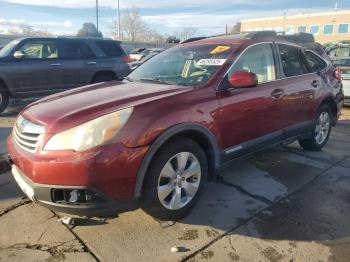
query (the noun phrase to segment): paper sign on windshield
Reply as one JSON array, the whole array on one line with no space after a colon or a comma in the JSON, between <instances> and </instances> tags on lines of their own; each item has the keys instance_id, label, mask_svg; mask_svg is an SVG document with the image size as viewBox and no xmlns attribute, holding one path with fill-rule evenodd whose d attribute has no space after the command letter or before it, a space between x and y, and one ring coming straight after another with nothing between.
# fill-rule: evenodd
<instances>
[{"instance_id":1,"label":"paper sign on windshield","mask_svg":"<svg viewBox=\"0 0 350 262\"><path fill-rule=\"evenodd\" d=\"M201 66L219 66L223 65L226 61L226 59L200 59L197 64Z\"/></svg>"},{"instance_id":2,"label":"paper sign on windshield","mask_svg":"<svg viewBox=\"0 0 350 262\"><path fill-rule=\"evenodd\" d=\"M228 50L232 47L228 46L217 46L217 47L213 49L210 53L211 54L215 54L227 51Z\"/></svg>"}]
</instances>

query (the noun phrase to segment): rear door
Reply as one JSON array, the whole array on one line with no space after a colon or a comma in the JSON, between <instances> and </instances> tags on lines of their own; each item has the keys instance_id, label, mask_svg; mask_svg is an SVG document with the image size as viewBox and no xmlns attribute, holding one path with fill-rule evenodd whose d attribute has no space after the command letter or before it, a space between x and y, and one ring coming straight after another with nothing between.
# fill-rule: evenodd
<instances>
[{"instance_id":1,"label":"rear door","mask_svg":"<svg viewBox=\"0 0 350 262\"><path fill-rule=\"evenodd\" d=\"M300 47L287 44L277 44L277 48L280 60L281 72L279 83L284 92L282 100L283 105L282 110L283 117L282 124L286 131L286 137L292 137L310 130L311 129L314 116L313 107L313 103L316 91L322 87L321 77L316 72L312 72L312 70L307 62L304 54Z\"/></svg>"},{"instance_id":2,"label":"rear door","mask_svg":"<svg viewBox=\"0 0 350 262\"><path fill-rule=\"evenodd\" d=\"M59 51L57 45L56 39L28 39L19 44L15 51L21 51L24 55L23 59L18 59L12 58L11 67L12 79L17 93L29 94L34 96L36 95L40 96L57 92L63 89L63 84L61 63L62 63Z\"/></svg>"},{"instance_id":3,"label":"rear door","mask_svg":"<svg viewBox=\"0 0 350 262\"><path fill-rule=\"evenodd\" d=\"M89 83L97 69L98 65L96 56L91 49L89 45L82 40L76 39L60 39L60 48L62 53L63 61L62 65L63 77L64 88L69 89L85 85Z\"/></svg>"},{"instance_id":4,"label":"rear door","mask_svg":"<svg viewBox=\"0 0 350 262\"><path fill-rule=\"evenodd\" d=\"M222 148L224 148L223 159L228 160L241 154L250 152L278 141L282 138L281 120L282 120L280 99L282 94L278 94L281 90L276 79L276 65L273 52L272 43L261 43L247 48L240 56L229 71L228 76L237 71L247 71L255 73L258 77L258 86L251 88L234 89L227 84L227 88L220 92L220 125L222 140Z\"/></svg>"}]
</instances>

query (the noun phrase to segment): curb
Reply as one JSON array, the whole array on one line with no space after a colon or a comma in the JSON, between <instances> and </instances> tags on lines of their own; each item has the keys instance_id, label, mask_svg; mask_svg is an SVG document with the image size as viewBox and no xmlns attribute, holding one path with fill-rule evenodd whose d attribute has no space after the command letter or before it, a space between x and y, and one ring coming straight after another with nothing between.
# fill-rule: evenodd
<instances>
[{"instance_id":1,"label":"curb","mask_svg":"<svg viewBox=\"0 0 350 262\"><path fill-rule=\"evenodd\" d=\"M7 154L0 154L0 174L5 173L5 172L10 171L11 168L8 162L7 158Z\"/></svg>"}]
</instances>

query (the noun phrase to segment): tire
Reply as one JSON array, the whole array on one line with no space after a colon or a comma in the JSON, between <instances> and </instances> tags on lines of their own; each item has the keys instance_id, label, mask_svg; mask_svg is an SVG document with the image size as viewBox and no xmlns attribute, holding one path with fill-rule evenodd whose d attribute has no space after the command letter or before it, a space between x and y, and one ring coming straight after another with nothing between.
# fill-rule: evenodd
<instances>
[{"instance_id":1,"label":"tire","mask_svg":"<svg viewBox=\"0 0 350 262\"><path fill-rule=\"evenodd\" d=\"M208 165L206 155L200 146L192 140L187 138L180 138L164 145L154 157L146 174L146 179L143 190L141 201L141 206L144 211L154 217L161 220L169 220L176 221L188 215L191 210L197 201L207 180L208 174ZM181 159L186 160L188 161L181 161Z\"/></svg>"},{"instance_id":2,"label":"tire","mask_svg":"<svg viewBox=\"0 0 350 262\"><path fill-rule=\"evenodd\" d=\"M319 151L325 146L328 141L332 128L332 120L333 118L331 110L329 106L327 105L322 105L318 111L312 133L312 137L305 139L300 139L299 142L300 146L304 149L310 151Z\"/></svg>"},{"instance_id":3,"label":"tire","mask_svg":"<svg viewBox=\"0 0 350 262\"><path fill-rule=\"evenodd\" d=\"M8 92L4 87L3 89L0 85L0 113L2 113L7 108L9 101L9 96Z\"/></svg>"},{"instance_id":4,"label":"tire","mask_svg":"<svg viewBox=\"0 0 350 262\"><path fill-rule=\"evenodd\" d=\"M102 74L98 75L93 78L92 84L106 82L110 81L117 80L117 77L115 75L106 73L107 74Z\"/></svg>"}]
</instances>

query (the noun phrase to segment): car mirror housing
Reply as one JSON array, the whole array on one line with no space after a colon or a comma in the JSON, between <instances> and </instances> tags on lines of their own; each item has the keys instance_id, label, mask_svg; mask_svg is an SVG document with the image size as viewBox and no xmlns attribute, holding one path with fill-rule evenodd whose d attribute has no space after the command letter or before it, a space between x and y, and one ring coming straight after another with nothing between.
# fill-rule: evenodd
<instances>
[{"instance_id":1,"label":"car mirror housing","mask_svg":"<svg viewBox=\"0 0 350 262\"><path fill-rule=\"evenodd\" d=\"M23 59L25 55L24 54L22 51L16 51L13 56L15 59L19 60Z\"/></svg>"},{"instance_id":2,"label":"car mirror housing","mask_svg":"<svg viewBox=\"0 0 350 262\"><path fill-rule=\"evenodd\" d=\"M231 76L230 75L228 80L230 84L232 87L237 89L240 88L248 88L257 86L258 82L258 78L256 74L251 72L245 71L236 71L238 72L234 72Z\"/></svg>"}]
</instances>

